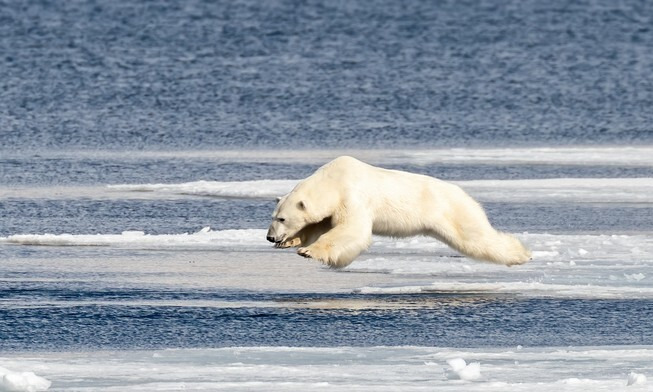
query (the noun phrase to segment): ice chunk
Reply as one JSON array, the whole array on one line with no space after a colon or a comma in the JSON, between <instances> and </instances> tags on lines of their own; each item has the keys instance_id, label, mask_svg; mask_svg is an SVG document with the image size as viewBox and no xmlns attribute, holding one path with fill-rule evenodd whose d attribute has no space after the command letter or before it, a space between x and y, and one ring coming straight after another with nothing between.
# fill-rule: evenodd
<instances>
[{"instance_id":1,"label":"ice chunk","mask_svg":"<svg viewBox=\"0 0 653 392\"><path fill-rule=\"evenodd\" d=\"M461 358L453 358L455 359L451 359L447 360L447 362L454 372L458 372L464 369L467 365L465 360Z\"/></svg>"},{"instance_id":2,"label":"ice chunk","mask_svg":"<svg viewBox=\"0 0 653 392\"><path fill-rule=\"evenodd\" d=\"M634 372L631 372L628 376L627 386L636 385L642 385L646 383L647 382L647 378L645 375Z\"/></svg>"},{"instance_id":3,"label":"ice chunk","mask_svg":"<svg viewBox=\"0 0 653 392\"><path fill-rule=\"evenodd\" d=\"M50 381L42 377L36 375L32 372L16 372L0 367L0 392L30 392L45 391L49 389L51 385Z\"/></svg>"},{"instance_id":4,"label":"ice chunk","mask_svg":"<svg viewBox=\"0 0 653 392\"><path fill-rule=\"evenodd\" d=\"M134 230L128 230L126 231L122 231L121 234L123 236L128 236L135 237L144 236L146 232Z\"/></svg>"},{"instance_id":5,"label":"ice chunk","mask_svg":"<svg viewBox=\"0 0 653 392\"><path fill-rule=\"evenodd\" d=\"M629 281L639 281L645 278L646 276L642 273L638 273L634 274L624 274L625 278Z\"/></svg>"},{"instance_id":6,"label":"ice chunk","mask_svg":"<svg viewBox=\"0 0 653 392\"><path fill-rule=\"evenodd\" d=\"M465 360L461 358L454 358L446 361L459 379L467 381L477 380L481 377L480 368L480 362L474 362L467 364Z\"/></svg>"}]
</instances>

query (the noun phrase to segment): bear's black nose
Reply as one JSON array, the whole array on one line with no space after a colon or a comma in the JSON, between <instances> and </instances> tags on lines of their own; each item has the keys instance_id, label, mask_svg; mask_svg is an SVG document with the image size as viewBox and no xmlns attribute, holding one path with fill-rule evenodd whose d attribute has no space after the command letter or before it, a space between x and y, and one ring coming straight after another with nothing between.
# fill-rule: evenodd
<instances>
[{"instance_id":1,"label":"bear's black nose","mask_svg":"<svg viewBox=\"0 0 653 392\"><path fill-rule=\"evenodd\" d=\"M274 237L268 236L266 237L269 242L276 242Z\"/></svg>"}]
</instances>

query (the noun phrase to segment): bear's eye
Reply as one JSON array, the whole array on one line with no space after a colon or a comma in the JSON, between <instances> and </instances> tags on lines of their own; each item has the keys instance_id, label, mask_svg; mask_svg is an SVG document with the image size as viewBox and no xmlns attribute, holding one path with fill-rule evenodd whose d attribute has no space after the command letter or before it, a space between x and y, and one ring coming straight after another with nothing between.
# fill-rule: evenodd
<instances>
[{"instance_id":1,"label":"bear's eye","mask_svg":"<svg viewBox=\"0 0 653 392\"><path fill-rule=\"evenodd\" d=\"M276 219L280 222L285 222L285 218L278 218Z\"/></svg>"}]
</instances>

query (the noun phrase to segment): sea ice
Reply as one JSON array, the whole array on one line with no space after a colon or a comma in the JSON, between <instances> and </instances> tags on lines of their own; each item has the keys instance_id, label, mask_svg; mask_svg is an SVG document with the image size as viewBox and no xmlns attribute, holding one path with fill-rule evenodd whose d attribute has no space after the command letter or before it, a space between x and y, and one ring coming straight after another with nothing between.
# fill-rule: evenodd
<instances>
[{"instance_id":1,"label":"sea ice","mask_svg":"<svg viewBox=\"0 0 653 392\"><path fill-rule=\"evenodd\" d=\"M488 180L454 181L474 197L483 202L501 202L514 201L523 202L544 201L548 202L557 201L590 203L595 202L648 202L653 191L653 178L553 178L551 179ZM131 184L109 185L107 190L115 192L138 192L141 197L144 192L155 194L206 196L230 198L271 198L283 195L291 191L299 180L278 180L233 181L227 182L201 180L193 182L172 184Z\"/></svg>"},{"instance_id":2,"label":"sea ice","mask_svg":"<svg viewBox=\"0 0 653 392\"><path fill-rule=\"evenodd\" d=\"M503 164L537 164L590 166L595 165L653 166L653 146L601 146L599 147L556 147L496 148L448 148L421 150L417 149L343 149L299 150L295 149L245 150L240 149L219 151L212 150L138 151L138 159L202 159L217 162L241 162L309 164L321 164L342 155L349 155L375 165L392 165L403 164L426 165L441 163L470 164L495 164L499 161ZM72 152L54 150L52 151L39 151L39 157L58 158L75 158L86 157L121 160L134 159L134 151L95 151L91 152L79 151ZM7 151L8 157L23 157L24 153L16 156Z\"/></svg>"},{"instance_id":3,"label":"sea ice","mask_svg":"<svg viewBox=\"0 0 653 392\"><path fill-rule=\"evenodd\" d=\"M48 378L62 391L167 391L184 389L188 391L208 391L259 390L285 392L326 391L383 392L389 391L416 392L430 391L447 392L546 392L555 391L576 392L589 391L602 392L647 390L642 378L634 376L640 383L627 386L623 376L634 369L648 368L653 360L653 347L633 347L608 346L602 347L557 348L553 347L525 348L518 350L503 348L380 347L237 347L215 349L176 349L152 351L127 350L91 352L11 353L10 359L0 352L0 362L11 362L17 368L48 365ZM483 374L473 382L462 382L445 376L451 366L446 360L456 359L455 366L463 364L462 358L472 358L483 363ZM480 375L480 368L464 362L471 376Z\"/></svg>"},{"instance_id":4,"label":"sea ice","mask_svg":"<svg viewBox=\"0 0 653 392\"><path fill-rule=\"evenodd\" d=\"M200 181L191 182L176 184L132 184L110 185L106 187L110 190L116 191L149 192L202 196L224 197L237 198L271 198L282 195L289 192L296 184L298 180L265 180L225 182L200 180Z\"/></svg>"},{"instance_id":5,"label":"sea ice","mask_svg":"<svg viewBox=\"0 0 653 392\"><path fill-rule=\"evenodd\" d=\"M465 360L461 358L454 358L447 360L447 362L457 377L462 380L469 381L477 380L481 377L480 368L480 362L474 362L467 364Z\"/></svg>"},{"instance_id":6,"label":"sea ice","mask_svg":"<svg viewBox=\"0 0 653 392\"><path fill-rule=\"evenodd\" d=\"M0 392L30 392L45 391L49 389L51 385L50 381L42 377L36 375L32 372L15 372L2 367L0 367Z\"/></svg>"},{"instance_id":7,"label":"sea ice","mask_svg":"<svg viewBox=\"0 0 653 392\"><path fill-rule=\"evenodd\" d=\"M647 382L647 378L645 375L634 372L632 372L628 374L627 386L636 385L642 385L646 383Z\"/></svg>"},{"instance_id":8,"label":"sea ice","mask_svg":"<svg viewBox=\"0 0 653 392\"><path fill-rule=\"evenodd\" d=\"M351 272L347 274L330 271L340 281L349 278L361 282L357 277L378 274L385 277L376 284L353 285L349 289L361 293L374 293L475 292L510 293L525 296L543 296L597 298L653 298L653 288L647 284L649 276L653 276L653 262L632 251L636 246L644 254L653 254L653 242L648 235L637 235L536 234L517 234L533 251L533 260L523 265L511 268L468 260L434 239L423 237L404 239L374 237L372 247L341 272ZM297 265L291 263L300 261L292 249L286 250L273 249L265 239L265 229L251 229L214 231L207 227L192 233L154 235L140 232L126 232L119 234L71 235L31 234L0 237L0 244L67 246L104 246L127 249L192 250L213 252L212 259L235 251L245 256L252 268L264 274L275 274L280 265L269 261L274 259L297 272L304 271L308 273L319 266L313 262L302 259ZM229 288L238 283L245 287L253 284L235 271L235 275L229 277ZM202 279L194 275L187 277L188 281L197 282ZM225 285L227 277L211 276ZM589 250L584 255L578 249ZM111 268L103 263L102 268Z\"/></svg>"},{"instance_id":9,"label":"sea ice","mask_svg":"<svg viewBox=\"0 0 653 392\"><path fill-rule=\"evenodd\" d=\"M637 273L633 274L624 274L625 278L629 281L639 281L645 278L647 276L642 273Z\"/></svg>"}]
</instances>

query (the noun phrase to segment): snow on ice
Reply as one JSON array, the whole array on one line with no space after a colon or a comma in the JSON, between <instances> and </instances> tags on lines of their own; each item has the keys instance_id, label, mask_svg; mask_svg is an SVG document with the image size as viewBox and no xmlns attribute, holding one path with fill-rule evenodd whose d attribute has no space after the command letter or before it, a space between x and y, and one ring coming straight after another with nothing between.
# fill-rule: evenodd
<instances>
[{"instance_id":1,"label":"snow on ice","mask_svg":"<svg viewBox=\"0 0 653 392\"><path fill-rule=\"evenodd\" d=\"M477 380L481 377L480 366L480 362L474 362L467 364L465 360L461 358L455 358L447 360L447 362L453 371L457 378L462 380L469 381Z\"/></svg>"},{"instance_id":2,"label":"snow on ice","mask_svg":"<svg viewBox=\"0 0 653 392\"><path fill-rule=\"evenodd\" d=\"M355 292L364 293L476 292L514 293L518 295L599 298L653 298L653 288L649 282L653 272L653 260L645 255L653 254L653 239L646 235L589 235L519 234L520 238L533 250L533 260L521 266L511 268L474 261L462 257L442 243L426 237L417 237L398 240L376 236L370 249L343 271L348 272L368 272L384 274L396 283L358 287ZM72 235L32 234L0 237L0 244L67 246L104 246L133 249L186 249L254 252L248 257L261 271L276 267L269 260L271 255L297 260L293 250L274 249L265 240L265 230L257 229L214 231L207 227L195 233L153 235L131 231L115 234Z\"/></svg>"},{"instance_id":3,"label":"snow on ice","mask_svg":"<svg viewBox=\"0 0 653 392\"><path fill-rule=\"evenodd\" d=\"M146 192L154 192L187 195L238 198L271 198L288 193L296 184L297 180L267 180L224 182L199 180L199 181L177 184L138 184L130 185L126 184L118 185L109 185L107 189L119 191Z\"/></svg>"},{"instance_id":4,"label":"snow on ice","mask_svg":"<svg viewBox=\"0 0 653 392\"><path fill-rule=\"evenodd\" d=\"M643 385L647 382L647 378L645 375L634 372L631 372L630 374L629 372L627 384L628 386L635 385Z\"/></svg>"},{"instance_id":5,"label":"snow on ice","mask_svg":"<svg viewBox=\"0 0 653 392\"><path fill-rule=\"evenodd\" d=\"M20 372L12 371L2 367L0 367L0 392L30 392L45 391L49 389L51 385L50 381L42 377L36 375L32 372Z\"/></svg>"},{"instance_id":6,"label":"snow on ice","mask_svg":"<svg viewBox=\"0 0 653 392\"><path fill-rule=\"evenodd\" d=\"M491 180L458 181L454 182L480 201L489 202L512 201L517 202L550 201L581 202L585 203L600 202L650 202L653 191L653 178L558 178L552 179ZM200 181L176 184L125 184L108 186L108 191L139 192L140 197L144 191L157 194L205 196L231 198L272 198L286 194L297 184L298 180L260 180L256 181L227 182L213 181Z\"/></svg>"},{"instance_id":7,"label":"snow on ice","mask_svg":"<svg viewBox=\"0 0 653 392\"><path fill-rule=\"evenodd\" d=\"M14 368L38 367L52 383L52 390L117 391L228 390L305 391L395 391L496 392L605 391L649 391L644 374L653 362L653 347L622 347L557 348L557 347L460 349L429 347L239 347L216 349L176 349L153 351L120 351L25 353L0 354L0 363L11 363ZM461 358L473 358L475 362L469 364ZM451 376L453 366L460 374ZM474 363L482 363L483 371L481 378L480 367Z\"/></svg>"},{"instance_id":8,"label":"snow on ice","mask_svg":"<svg viewBox=\"0 0 653 392\"><path fill-rule=\"evenodd\" d=\"M39 157L56 158L74 158L87 157L124 160L132 159L136 156L140 159L201 159L222 162L317 164L323 163L342 155L350 155L375 165L408 164L424 165L442 163L470 164L495 164L499 161L503 164L540 164L589 166L594 165L653 166L653 146L598 146L596 147L545 147L523 148L484 148L480 149L466 148L431 149L427 150L411 149L392 149L358 150L354 149L320 150L275 149L271 150L206 150L152 151L116 151L39 151ZM8 158L16 157L9 152Z\"/></svg>"}]
</instances>

